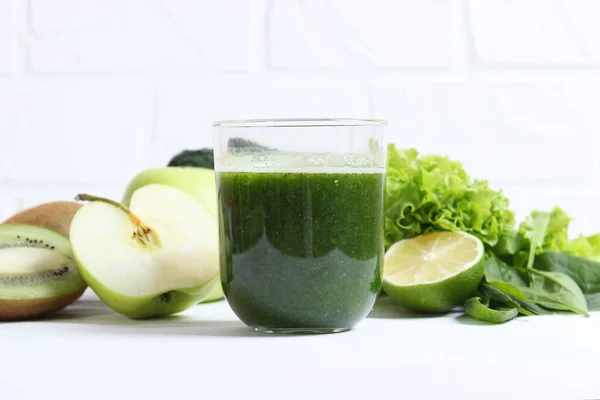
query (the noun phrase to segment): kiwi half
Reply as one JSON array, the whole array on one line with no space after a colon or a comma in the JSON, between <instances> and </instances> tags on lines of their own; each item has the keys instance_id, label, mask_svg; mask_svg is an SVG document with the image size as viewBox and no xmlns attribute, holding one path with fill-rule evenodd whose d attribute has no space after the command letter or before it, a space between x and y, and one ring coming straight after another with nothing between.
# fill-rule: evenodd
<instances>
[{"instance_id":1,"label":"kiwi half","mask_svg":"<svg viewBox=\"0 0 600 400\"><path fill-rule=\"evenodd\" d=\"M81 296L85 289L86 285L73 258L70 243L66 238L58 233L48 229L28 225L14 224L1 224L0 229L0 320L20 320L29 319L53 313L67 306Z\"/></svg>"}]
</instances>

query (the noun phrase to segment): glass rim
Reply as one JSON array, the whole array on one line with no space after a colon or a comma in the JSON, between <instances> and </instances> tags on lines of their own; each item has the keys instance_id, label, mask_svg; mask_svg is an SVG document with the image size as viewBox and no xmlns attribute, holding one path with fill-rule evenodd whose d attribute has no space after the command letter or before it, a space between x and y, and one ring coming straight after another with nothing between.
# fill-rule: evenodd
<instances>
[{"instance_id":1,"label":"glass rim","mask_svg":"<svg viewBox=\"0 0 600 400\"><path fill-rule=\"evenodd\" d=\"M386 120L380 119L341 118L270 118L268 119L251 119L225 120L215 121L212 125L213 127L234 128L253 128L257 127L264 128L293 128L316 127L352 127L375 126L385 126L388 124Z\"/></svg>"}]
</instances>

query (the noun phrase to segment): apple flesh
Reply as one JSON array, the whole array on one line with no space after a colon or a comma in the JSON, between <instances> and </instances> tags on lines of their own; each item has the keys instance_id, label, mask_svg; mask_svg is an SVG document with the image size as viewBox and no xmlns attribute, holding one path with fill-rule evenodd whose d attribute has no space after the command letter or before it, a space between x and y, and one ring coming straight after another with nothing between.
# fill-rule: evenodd
<instances>
[{"instance_id":1,"label":"apple flesh","mask_svg":"<svg viewBox=\"0 0 600 400\"><path fill-rule=\"evenodd\" d=\"M150 168L139 173L131 180L126 189L122 201L124 205L129 206L133 193L140 188L152 184L162 184L177 188L187 193L199 201L214 217L216 222L217 216L217 197L215 177L215 172L211 169L196 167L163 167L161 168ZM202 302L207 302L219 300L224 298L224 294L220 283L214 286L213 292Z\"/></svg>"},{"instance_id":2,"label":"apple flesh","mask_svg":"<svg viewBox=\"0 0 600 400\"><path fill-rule=\"evenodd\" d=\"M183 191L166 185L151 184L134 191L129 207L103 199L82 195L80 199L92 201L82 207L74 216L71 227L70 238L74 255L83 277L93 291L113 310L131 318L142 318L157 317L178 313L207 298L220 283L218 276L218 228L215 218L201 203Z\"/></svg>"}]
</instances>

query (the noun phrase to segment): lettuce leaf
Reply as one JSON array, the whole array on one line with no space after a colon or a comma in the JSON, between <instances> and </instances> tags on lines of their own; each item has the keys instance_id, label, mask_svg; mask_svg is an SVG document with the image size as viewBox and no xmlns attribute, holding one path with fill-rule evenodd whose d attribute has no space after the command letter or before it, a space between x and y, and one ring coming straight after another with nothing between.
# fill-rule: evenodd
<instances>
[{"instance_id":1,"label":"lettuce leaf","mask_svg":"<svg viewBox=\"0 0 600 400\"><path fill-rule=\"evenodd\" d=\"M515 228L515 215L509 208L509 202L502 192L490 188L487 181L472 179L465 171L461 163L439 155L420 156L416 149L397 149L392 143L388 147L388 159L385 195L385 232L386 248L397 241L419 235L435 231L465 231L476 236L489 246L496 246L503 238L512 235Z\"/></svg>"},{"instance_id":2,"label":"lettuce leaf","mask_svg":"<svg viewBox=\"0 0 600 400\"><path fill-rule=\"evenodd\" d=\"M560 207L555 207L549 214L549 218L541 244L536 243L536 254L547 251L566 253L596 261L600 261L600 234L598 234L586 237L582 235L574 239L569 239L569 225L572 220ZM540 216L548 214L535 210L520 225L518 230L509 235L503 237L502 241L494 247L493 252L502 259L512 265L519 267L523 266L522 261L526 252L528 252L531 245L531 233L536 229L536 221ZM513 256L512 259L506 258L509 255Z\"/></svg>"}]
</instances>

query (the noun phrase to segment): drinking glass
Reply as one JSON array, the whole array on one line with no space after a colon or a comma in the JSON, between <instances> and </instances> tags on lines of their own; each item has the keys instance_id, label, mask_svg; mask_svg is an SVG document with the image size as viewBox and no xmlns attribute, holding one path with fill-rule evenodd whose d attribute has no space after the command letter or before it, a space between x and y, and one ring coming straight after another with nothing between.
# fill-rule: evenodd
<instances>
[{"instance_id":1,"label":"drinking glass","mask_svg":"<svg viewBox=\"0 0 600 400\"><path fill-rule=\"evenodd\" d=\"M214 145L219 217L221 283L227 301L240 320L257 331L272 333L312 333L341 332L352 328L370 313L381 288L384 244L383 237L383 198L386 157L384 131L387 123L382 120L338 119L272 119L256 120L220 121L214 123Z\"/></svg>"}]
</instances>

